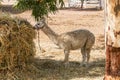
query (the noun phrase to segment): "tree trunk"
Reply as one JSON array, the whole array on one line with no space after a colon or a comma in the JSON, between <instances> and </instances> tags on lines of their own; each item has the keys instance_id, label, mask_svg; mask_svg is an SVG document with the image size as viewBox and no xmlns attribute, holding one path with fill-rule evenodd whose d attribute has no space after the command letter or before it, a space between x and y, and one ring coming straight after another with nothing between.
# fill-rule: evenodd
<instances>
[{"instance_id":1,"label":"tree trunk","mask_svg":"<svg viewBox=\"0 0 120 80\"><path fill-rule=\"evenodd\" d=\"M105 75L104 80L120 80L120 1L118 0L105 0L105 8L106 24L105 30L106 42L105 40L106 44L106 62L105 71Z\"/></svg>"},{"instance_id":2,"label":"tree trunk","mask_svg":"<svg viewBox=\"0 0 120 80\"><path fill-rule=\"evenodd\" d=\"M105 73L106 71L105 75L106 73L105 77L105 80L120 80L120 48L116 48L108 45L106 47L106 68Z\"/></svg>"}]
</instances>

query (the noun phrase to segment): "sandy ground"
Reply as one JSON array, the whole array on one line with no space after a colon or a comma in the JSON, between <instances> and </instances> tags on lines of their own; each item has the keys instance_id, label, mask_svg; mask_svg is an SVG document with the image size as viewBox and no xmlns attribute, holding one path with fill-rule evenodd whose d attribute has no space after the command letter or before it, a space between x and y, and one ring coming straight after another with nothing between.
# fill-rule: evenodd
<instances>
[{"instance_id":1,"label":"sandy ground","mask_svg":"<svg viewBox=\"0 0 120 80\"><path fill-rule=\"evenodd\" d=\"M62 63L64 58L64 55L63 50L57 48L57 46L53 44L51 40L41 31L39 31L40 33L40 43L41 47L47 52L41 53L41 52L38 46L38 41L37 36L35 40L34 40L36 44L36 56L35 54L36 62L35 66L36 65L40 71L40 75L39 73L38 76L36 80L102 80L104 76L105 57L104 44L104 11L99 11L95 9L87 9L85 10L75 9L71 8L73 9L68 9L60 10L54 14L50 14L48 19L47 20L48 25L52 28L52 30L59 34L70 31L80 29L87 29L91 31L95 35L96 39L95 45L93 47L91 52L90 65L92 65L88 68L78 66L81 62L82 56L81 58L80 50L71 51L69 58L70 64L71 65L67 68L64 68ZM21 17L26 19L33 25L36 23L34 19L31 15L31 11L25 11L27 12L19 13L12 13L12 16L16 16Z\"/></svg>"}]
</instances>

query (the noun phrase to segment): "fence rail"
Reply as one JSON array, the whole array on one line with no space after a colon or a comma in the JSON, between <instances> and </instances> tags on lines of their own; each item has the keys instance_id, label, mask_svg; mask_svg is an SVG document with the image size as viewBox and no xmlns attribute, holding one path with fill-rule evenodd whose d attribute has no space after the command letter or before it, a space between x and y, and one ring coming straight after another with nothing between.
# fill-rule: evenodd
<instances>
[{"instance_id":1,"label":"fence rail","mask_svg":"<svg viewBox=\"0 0 120 80\"><path fill-rule=\"evenodd\" d=\"M83 8L89 7L93 6L92 7L102 8L103 10L104 6L104 0L84 0ZM82 3L81 4L81 0L68 0L68 7L80 7Z\"/></svg>"}]
</instances>

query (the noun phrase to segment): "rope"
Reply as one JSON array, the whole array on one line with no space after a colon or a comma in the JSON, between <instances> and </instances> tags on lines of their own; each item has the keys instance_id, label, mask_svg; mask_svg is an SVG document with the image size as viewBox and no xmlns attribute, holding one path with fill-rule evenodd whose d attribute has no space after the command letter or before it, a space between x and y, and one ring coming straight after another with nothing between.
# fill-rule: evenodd
<instances>
[{"instance_id":1,"label":"rope","mask_svg":"<svg viewBox=\"0 0 120 80\"><path fill-rule=\"evenodd\" d=\"M39 29L37 29L37 35L38 35L38 45L40 50L43 53L43 52L46 52L43 48L41 48L41 46L40 46L40 32L39 32ZM47 20L48 21L48 20ZM48 23L48 22L47 23Z\"/></svg>"},{"instance_id":2,"label":"rope","mask_svg":"<svg viewBox=\"0 0 120 80\"><path fill-rule=\"evenodd\" d=\"M42 53L46 52L42 47L41 49L40 42L40 36L39 38L40 34L39 30L37 30L38 39L38 43L39 49L41 52Z\"/></svg>"},{"instance_id":3,"label":"rope","mask_svg":"<svg viewBox=\"0 0 120 80\"><path fill-rule=\"evenodd\" d=\"M40 42L39 31L40 30L37 30L38 40L38 44L40 51L41 49Z\"/></svg>"}]
</instances>

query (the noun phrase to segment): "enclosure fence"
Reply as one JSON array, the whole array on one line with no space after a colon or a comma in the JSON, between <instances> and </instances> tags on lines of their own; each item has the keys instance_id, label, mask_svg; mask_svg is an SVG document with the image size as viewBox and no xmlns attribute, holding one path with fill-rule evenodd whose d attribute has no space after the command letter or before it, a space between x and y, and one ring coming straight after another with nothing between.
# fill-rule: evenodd
<instances>
[{"instance_id":1,"label":"enclosure fence","mask_svg":"<svg viewBox=\"0 0 120 80\"><path fill-rule=\"evenodd\" d=\"M83 7L83 8L92 7L102 8L103 10L104 6L104 0L84 0ZM80 7L82 3L80 2L83 0L68 0L68 7Z\"/></svg>"}]
</instances>

